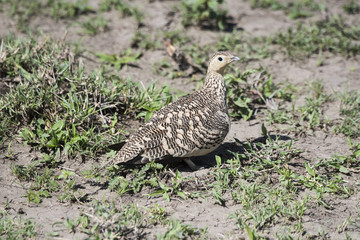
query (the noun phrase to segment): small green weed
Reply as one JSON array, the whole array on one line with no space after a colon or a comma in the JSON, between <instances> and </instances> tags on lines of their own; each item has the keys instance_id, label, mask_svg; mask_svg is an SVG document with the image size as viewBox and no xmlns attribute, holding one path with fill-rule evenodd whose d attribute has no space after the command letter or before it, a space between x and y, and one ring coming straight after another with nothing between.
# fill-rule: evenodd
<instances>
[{"instance_id":1,"label":"small green weed","mask_svg":"<svg viewBox=\"0 0 360 240\"><path fill-rule=\"evenodd\" d=\"M272 10L279 10L283 8L284 7L279 1L275 0L250 0L250 4L252 8L270 8Z\"/></svg>"},{"instance_id":2,"label":"small green weed","mask_svg":"<svg viewBox=\"0 0 360 240\"><path fill-rule=\"evenodd\" d=\"M284 103L286 102L281 102L280 101L278 110L274 111L266 111L268 112L267 121L271 124L277 123L282 124L288 124L295 125L295 107L293 102L291 105L291 110L289 110L287 106ZM284 95L284 100L289 101L294 101L298 95L296 94L299 92L299 88L293 84L289 83L283 83L285 84L280 84L278 87L283 91Z\"/></svg>"},{"instance_id":3,"label":"small green weed","mask_svg":"<svg viewBox=\"0 0 360 240\"><path fill-rule=\"evenodd\" d=\"M339 175L335 175L334 178L330 177L330 176L318 173L314 167L312 167L307 163L305 163L305 168L308 175L299 175L294 178L299 179L299 183L305 187L316 191L319 201L326 207L328 206L322 202L323 195L326 193L340 194L344 194L347 196L351 196L351 190L342 183L346 183L343 178Z\"/></svg>"},{"instance_id":4,"label":"small green weed","mask_svg":"<svg viewBox=\"0 0 360 240\"><path fill-rule=\"evenodd\" d=\"M135 229L145 227L146 223L142 213L135 204L126 205L119 208L115 206L115 203L97 202L97 201L92 203L90 212L83 212L80 217L74 220L68 219L64 222L65 227L67 227L70 233L81 232L98 239L103 238L112 239L120 237L135 237L137 234Z\"/></svg>"},{"instance_id":5,"label":"small green weed","mask_svg":"<svg viewBox=\"0 0 360 240\"><path fill-rule=\"evenodd\" d=\"M321 167L325 168L327 172L335 172L345 174L350 174L350 172L356 172L360 167L360 144L355 142L352 142L351 139L348 139L350 151L353 152L348 156L335 155L334 157L327 159L320 159L314 166L317 168Z\"/></svg>"},{"instance_id":6,"label":"small green weed","mask_svg":"<svg viewBox=\"0 0 360 240\"><path fill-rule=\"evenodd\" d=\"M314 11L315 12L323 11L327 8L324 4L316 2L312 0L299 0L287 2L284 3L280 1L276 0L251 0L250 3L252 8L269 8L272 10L282 10L289 15L290 19L306 18L309 17L313 16Z\"/></svg>"},{"instance_id":7,"label":"small green weed","mask_svg":"<svg viewBox=\"0 0 360 240\"><path fill-rule=\"evenodd\" d=\"M288 124L292 125L295 124L295 121L293 112L290 112L286 109L279 108L277 111L268 111L267 120L270 124L275 124L273 123L282 124Z\"/></svg>"},{"instance_id":8,"label":"small green weed","mask_svg":"<svg viewBox=\"0 0 360 240\"><path fill-rule=\"evenodd\" d=\"M155 204L154 207L146 208L146 210L148 213L148 219L150 220L150 224L154 224L163 223L167 220L166 218L168 214L166 213L166 209L163 207L159 207L158 204Z\"/></svg>"},{"instance_id":9,"label":"small green weed","mask_svg":"<svg viewBox=\"0 0 360 240\"><path fill-rule=\"evenodd\" d=\"M173 64L170 63L168 59L169 58L165 58L160 61L154 63L153 66L153 70L154 74L158 74L162 76L166 76L171 79L173 79L177 77L180 77L178 72L174 69Z\"/></svg>"},{"instance_id":10,"label":"small green weed","mask_svg":"<svg viewBox=\"0 0 360 240\"><path fill-rule=\"evenodd\" d=\"M254 167L257 171L274 168L279 170L281 166L286 163L299 154L299 150L293 148L293 144L292 141L281 141L278 139L273 139L268 136L265 143L258 142L253 144L249 143L244 144L245 152L244 154L236 155L236 159L240 158L248 159L254 163L256 163Z\"/></svg>"},{"instance_id":11,"label":"small green weed","mask_svg":"<svg viewBox=\"0 0 360 240\"><path fill-rule=\"evenodd\" d=\"M341 122L336 125L334 129L336 133L342 133L347 136L356 137L360 135L360 95L359 91L355 90L348 91L346 90L338 97L341 103L340 108L340 113L342 117Z\"/></svg>"},{"instance_id":12,"label":"small green weed","mask_svg":"<svg viewBox=\"0 0 360 240\"><path fill-rule=\"evenodd\" d=\"M29 19L33 18L38 13L39 9L42 9L42 4L38 1L16 0L9 1L7 0L1 0L0 2L2 11L9 15L10 17L14 19L17 25L17 28L21 31L26 31L27 29Z\"/></svg>"},{"instance_id":13,"label":"small green weed","mask_svg":"<svg viewBox=\"0 0 360 240\"><path fill-rule=\"evenodd\" d=\"M214 27L217 29L223 30L225 28L227 16L227 11L221 8L220 5L225 1L221 0L181 0L181 9L182 23L185 27L192 25L197 24L203 27L209 28Z\"/></svg>"},{"instance_id":14,"label":"small green weed","mask_svg":"<svg viewBox=\"0 0 360 240\"><path fill-rule=\"evenodd\" d=\"M52 125L47 119L46 123L43 119L39 118L35 124L33 124L34 128L32 131L25 127L20 132L20 136L25 140L24 144L37 145L42 150L52 151L55 152L61 150L64 157L75 156L79 154L86 154L90 156L94 154L97 151L103 149L102 142L106 139L103 139L104 134L98 133L95 132L95 128L88 129L87 131L82 133L78 130L80 126L79 124L66 124L65 120L58 120Z\"/></svg>"},{"instance_id":15,"label":"small green weed","mask_svg":"<svg viewBox=\"0 0 360 240\"><path fill-rule=\"evenodd\" d=\"M165 41L165 39L169 39L172 45L177 46L186 44L191 42L191 40L183 31L179 30L174 30L172 31L163 31L158 33L159 37L163 38Z\"/></svg>"},{"instance_id":16,"label":"small green weed","mask_svg":"<svg viewBox=\"0 0 360 240\"><path fill-rule=\"evenodd\" d=\"M233 52L240 53L238 55L241 59L241 60L245 62L270 57L272 53L269 48L269 44L263 44L267 41L261 37L250 37L245 35L245 33L238 31L234 31L230 34L227 34L220 37L217 43L217 49L221 50L225 50Z\"/></svg>"},{"instance_id":17,"label":"small green weed","mask_svg":"<svg viewBox=\"0 0 360 240\"><path fill-rule=\"evenodd\" d=\"M133 7L124 1L112 0L103 0L100 5L100 11L108 11L114 8L121 13L122 16L133 16L136 21L138 25L140 25L143 19L143 13L142 13L135 7Z\"/></svg>"},{"instance_id":18,"label":"small green weed","mask_svg":"<svg viewBox=\"0 0 360 240\"><path fill-rule=\"evenodd\" d=\"M267 120L271 123L289 124L293 126L289 129L292 131L298 132L298 131L302 132L306 129L314 129L319 128L327 130L330 123L327 117L323 112L324 104L333 100L332 95L327 94L324 89L324 84L321 80L315 79L307 83L307 87L311 93L305 98L305 102L301 107L296 108L294 103L289 107L283 108L281 105L279 110L275 111L268 111L268 115ZM296 89L291 88L286 91L292 92L296 92Z\"/></svg>"},{"instance_id":19,"label":"small green weed","mask_svg":"<svg viewBox=\"0 0 360 240\"><path fill-rule=\"evenodd\" d=\"M358 3L352 0L348 3L344 4L343 7L344 11L348 14L356 14L360 12L360 7Z\"/></svg>"},{"instance_id":20,"label":"small green weed","mask_svg":"<svg viewBox=\"0 0 360 240\"><path fill-rule=\"evenodd\" d=\"M89 19L85 19L84 21L79 23L79 25L83 28L82 33L90 35L95 35L99 33L104 32L107 30L107 21L101 16L97 16Z\"/></svg>"},{"instance_id":21,"label":"small green weed","mask_svg":"<svg viewBox=\"0 0 360 240\"><path fill-rule=\"evenodd\" d=\"M312 92L310 96L306 97L306 101L304 105L299 108L300 116L299 122L306 121L308 128L312 129L318 127L325 128L329 123L327 117L323 115L322 106L327 102L331 100L331 96L325 93L324 88L324 83L320 80L315 79L315 80L309 82L308 86L311 91Z\"/></svg>"},{"instance_id":22,"label":"small green weed","mask_svg":"<svg viewBox=\"0 0 360 240\"><path fill-rule=\"evenodd\" d=\"M133 107L136 111L140 111L140 113L136 116L139 117L144 117L145 121L148 121L155 111L159 110L164 106L168 104L173 101L173 97L169 90L169 89L166 85L159 89L156 88L154 83L151 83L145 90L142 85L141 93L134 97L133 101L136 103Z\"/></svg>"},{"instance_id":23,"label":"small green weed","mask_svg":"<svg viewBox=\"0 0 360 240\"><path fill-rule=\"evenodd\" d=\"M95 53L95 54L99 59L100 61L111 64L113 66L118 69L120 69L124 66L129 64L133 64L136 63L141 56L141 54L140 52L132 53L132 51L129 47L126 51L119 54L113 54Z\"/></svg>"},{"instance_id":24,"label":"small green weed","mask_svg":"<svg viewBox=\"0 0 360 240\"><path fill-rule=\"evenodd\" d=\"M27 31L30 20L34 17L39 15L49 16L54 19L73 18L77 17L81 15L86 14L93 11L92 8L87 5L87 0L78 0L75 2L70 2L62 0L48 0L44 1L38 0L29 1L25 0L15 0L9 1L5 0L1 0L0 2L2 9L9 10L5 12L10 15L17 23L18 29L22 31Z\"/></svg>"},{"instance_id":25,"label":"small green weed","mask_svg":"<svg viewBox=\"0 0 360 240\"><path fill-rule=\"evenodd\" d=\"M60 190L58 181L57 182L52 169L46 168L41 172L39 171L38 166L38 162L34 162L36 163L31 164L27 167L15 166L12 167L12 171L14 175L16 175L19 180L24 180L32 182L31 186L27 189L26 195L28 202L32 202L37 204L41 203L41 199L50 197L52 192L57 192Z\"/></svg>"},{"instance_id":26,"label":"small green weed","mask_svg":"<svg viewBox=\"0 0 360 240\"><path fill-rule=\"evenodd\" d=\"M204 236L206 232L206 229L203 229L195 228L187 224L183 224L181 221L177 220L170 220L168 224L166 231L164 234L158 234L157 237L158 240L162 240L181 239L189 239L187 238L194 239L204 239Z\"/></svg>"},{"instance_id":27,"label":"small green weed","mask_svg":"<svg viewBox=\"0 0 360 240\"><path fill-rule=\"evenodd\" d=\"M140 208L134 204L130 204L117 207L118 204L105 202L95 201L91 203L90 210L85 210L76 220L68 219L63 223L59 223L66 227L68 231L73 233L80 232L92 237L99 239L105 238L108 239L125 238L130 239L142 237L148 237L146 233L143 233L142 229L149 228L151 225L156 224L167 225L167 229L164 235L158 234L157 239L180 239L188 237L194 238L192 237L204 236L206 230L198 229L182 223L178 220L166 219L167 214L165 208L160 208L156 205L150 208Z\"/></svg>"},{"instance_id":28,"label":"small green weed","mask_svg":"<svg viewBox=\"0 0 360 240\"><path fill-rule=\"evenodd\" d=\"M293 131L301 131L305 130L302 127L309 129L321 128L326 130L329 123L328 119L323 113L324 103L328 102L332 100L332 96L325 93L324 89L324 85L322 81L316 79L311 81L307 84L309 89L311 92L305 99L305 104L295 109L295 104L293 103L290 108L281 108L276 111L268 111L268 116L267 120L271 123L289 124L293 126L291 129ZM291 90L286 90L290 92L295 92L298 90L295 89ZM289 95L289 99L291 99L291 95Z\"/></svg>"},{"instance_id":29,"label":"small green weed","mask_svg":"<svg viewBox=\"0 0 360 240\"><path fill-rule=\"evenodd\" d=\"M229 216L235 219L240 230L246 229L247 223L254 227L255 230L261 230L266 227L270 227L277 223L277 219L287 219L286 223L291 224L297 221L301 221L302 214L305 212L306 208L307 201L298 202L295 197L293 193L291 193L286 190L280 189L276 191L267 189L269 185L255 184L253 186L259 185L256 191L253 195L254 199L249 198L251 205L246 204L243 209L236 211L234 215Z\"/></svg>"},{"instance_id":30,"label":"small green weed","mask_svg":"<svg viewBox=\"0 0 360 240\"><path fill-rule=\"evenodd\" d=\"M190 56L193 66L198 66L199 70L201 68L204 73L206 72L208 65L207 67L207 63L210 53L211 52L216 51L212 48L214 47L209 45L202 46L195 44L190 44L192 45L187 45L182 48L182 50Z\"/></svg>"},{"instance_id":31,"label":"small green weed","mask_svg":"<svg viewBox=\"0 0 360 240\"><path fill-rule=\"evenodd\" d=\"M131 47L146 50L153 50L161 47L161 44L153 39L151 37L149 34L145 34L137 31L132 39Z\"/></svg>"},{"instance_id":32,"label":"small green weed","mask_svg":"<svg viewBox=\"0 0 360 240\"><path fill-rule=\"evenodd\" d=\"M111 174L108 176L109 184L109 189L117 192L120 196L126 193L134 194L140 192L143 187L148 186L155 187L159 186L157 175L158 171L164 167L160 164L154 163L144 165L140 170L138 168L130 170L131 176L136 176L130 180L122 176L118 176L117 171L109 173Z\"/></svg>"},{"instance_id":33,"label":"small green weed","mask_svg":"<svg viewBox=\"0 0 360 240\"><path fill-rule=\"evenodd\" d=\"M187 199L187 197L188 193L187 193L182 190L184 182L182 177L179 171L177 170L175 175L170 184L163 183L162 181L159 181L159 185L157 186L161 189L149 194L149 196L154 196L161 195L168 201L170 201L170 196L172 195L180 197L185 200Z\"/></svg>"},{"instance_id":34,"label":"small green weed","mask_svg":"<svg viewBox=\"0 0 360 240\"><path fill-rule=\"evenodd\" d=\"M321 54L321 52L330 52L335 54L339 53L346 56L354 56L360 53L360 46L357 41L360 39L360 29L356 26L347 26L342 17L331 17L330 19L318 21L315 23L309 26L304 23L298 23L297 28L288 28L288 32L280 32L268 38L271 43L284 47L286 54L291 57L298 58L303 58L315 54Z\"/></svg>"},{"instance_id":35,"label":"small green weed","mask_svg":"<svg viewBox=\"0 0 360 240\"><path fill-rule=\"evenodd\" d=\"M69 18L73 18L93 11L92 8L87 5L88 0L76 0L76 2L72 3L67 1L61 0L47 0L45 7L49 8L50 10L50 16L55 19ZM45 11L44 14L46 13Z\"/></svg>"},{"instance_id":36,"label":"small green weed","mask_svg":"<svg viewBox=\"0 0 360 240\"><path fill-rule=\"evenodd\" d=\"M6 211L2 210L0 210L0 235L1 239L31 239L35 238L36 234L36 223L31 219L26 219L20 216L11 217Z\"/></svg>"},{"instance_id":37,"label":"small green weed","mask_svg":"<svg viewBox=\"0 0 360 240\"><path fill-rule=\"evenodd\" d=\"M286 163L299 154L299 150L294 149L291 141L281 141L278 139L273 139L268 136L266 136L265 144L261 142L253 143L248 142L243 144L244 149L244 153L234 153L234 157L226 162L226 164L221 164L221 159L217 156L217 165L213 173L215 179L214 183L215 187L219 186L218 189L222 189L226 191L229 187L235 191L237 187L243 185L242 179L252 181L255 177L255 172L264 172L272 170L280 171ZM236 195L233 195L235 201ZM249 162L246 165L245 162Z\"/></svg>"},{"instance_id":38,"label":"small green weed","mask_svg":"<svg viewBox=\"0 0 360 240\"><path fill-rule=\"evenodd\" d=\"M273 110L277 108L276 104L273 102L272 98L280 98L286 100L290 100L292 94L284 89L278 89L278 87L273 81L272 75L270 75L266 69L260 68L256 69L250 69L240 73L224 75L228 93L227 96L227 100L230 111L230 116L237 118L241 117L247 120L253 116L254 110L256 104L265 104L269 108Z\"/></svg>"},{"instance_id":39,"label":"small green weed","mask_svg":"<svg viewBox=\"0 0 360 240\"><path fill-rule=\"evenodd\" d=\"M131 194L140 192L144 187L149 187L155 190L151 193L146 195L150 197L161 195L168 201L172 198L176 197L180 197L185 200L190 194L184 191L183 188L187 180L182 177L178 170L174 175L171 171L167 172L161 164L157 163L150 163L145 165L140 169L133 169L128 172L126 178L122 176L118 176L118 173L110 173L109 178L109 189L117 192L120 196L126 193ZM114 178L113 174L117 175Z\"/></svg>"}]
</instances>

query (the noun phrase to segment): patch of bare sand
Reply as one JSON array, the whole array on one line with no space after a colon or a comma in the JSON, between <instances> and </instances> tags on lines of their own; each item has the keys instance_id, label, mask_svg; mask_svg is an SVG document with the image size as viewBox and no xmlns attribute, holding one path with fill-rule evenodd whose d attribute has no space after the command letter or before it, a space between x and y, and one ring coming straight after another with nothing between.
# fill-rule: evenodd
<instances>
[{"instance_id":1,"label":"patch of bare sand","mask_svg":"<svg viewBox=\"0 0 360 240\"><path fill-rule=\"evenodd\" d=\"M333 209L326 209L323 207L315 205L308 209L306 211L303 218L303 225L307 232L312 235L320 237L323 239L344 239L344 231L346 228L346 233L353 239L360 239L360 234L358 228L358 220L356 220L356 216L358 215L360 207L360 201L359 203L360 194L358 193L348 198L340 199L332 199L329 203ZM322 236L324 232L326 236Z\"/></svg>"}]
</instances>

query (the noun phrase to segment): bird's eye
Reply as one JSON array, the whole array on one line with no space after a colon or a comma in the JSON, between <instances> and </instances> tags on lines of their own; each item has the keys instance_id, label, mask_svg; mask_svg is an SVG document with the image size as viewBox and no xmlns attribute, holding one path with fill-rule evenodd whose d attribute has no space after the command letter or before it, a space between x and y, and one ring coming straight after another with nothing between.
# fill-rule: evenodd
<instances>
[{"instance_id":1,"label":"bird's eye","mask_svg":"<svg viewBox=\"0 0 360 240\"><path fill-rule=\"evenodd\" d=\"M218 57L219 62L220 61L223 61L223 58L222 57Z\"/></svg>"}]
</instances>

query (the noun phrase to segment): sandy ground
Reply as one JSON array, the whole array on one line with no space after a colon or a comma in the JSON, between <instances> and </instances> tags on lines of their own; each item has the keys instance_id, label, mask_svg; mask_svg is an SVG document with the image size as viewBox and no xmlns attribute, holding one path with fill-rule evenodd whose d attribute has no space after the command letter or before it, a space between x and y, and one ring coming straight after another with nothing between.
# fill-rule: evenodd
<instances>
[{"instance_id":1,"label":"sandy ground","mask_svg":"<svg viewBox=\"0 0 360 240\"><path fill-rule=\"evenodd\" d=\"M31 27L39 30L55 39L64 39L70 43L81 42L81 47L86 50L80 60L90 72L100 64L91 52L115 53L123 51L131 46L131 42L134 32L138 31L154 35L158 32L181 28L179 13L173 9L177 1L133 1L133 5L146 13L144 20L145 25L139 28L131 17L121 18L115 10L103 14L109 21L108 31L92 36L79 34L79 27L69 20L56 21L49 18L37 17L30 22ZM84 238L85 235L69 233L62 227L52 225L56 222L61 222L68 218L76 218L84 207L78 203L59 203L55 196L44 199L41 205L31 204L24 196L26 183L20 183L11 172L10 166L14 164L27 165L41 153L22 145L20 138L12 147L17 162L3 158L7 147L3 146L3 152L0 157L0 205L4 205L7 201L11 202L11 214L20 214L29 218L34 218L41 227L41 238L47 238L46 233L54 231L60 232L63 238ZM216 239L243 239L246 233L239 231L233 219L228 219L228 214L238 209L239 205L218 206L210 199L199 199L167 202L161 198L148 198L140 194L119 197L115 194L84 181L82 191L88 193L92 198L101 200L104 196L109 200L115 199L120 204L133 202L141 206L152 206L156 203L160 206L164 206L176 218L197 227L208 227L209 237ZM260 65L269 69L276 83L291 82L302 89L309 80L322 78L327 93L342 91L347 88L360 90L360 65L359 58L346 59L340 56L325 56L323 65L318 67L316 56L302 61L289 60L280 53L270 59L266 59L250 62L251 67ZM281 11L274 11L263 9L251 9L248 1L238 0L227 0L225 5L237 28L253 36L266 36L280 30L284 30L297 24ZM336 135L332 132L315 131L299 135L281 130L281 126L266 125L270 132L293 140L295 147L303 150L298 158L294 159L293 167L306 161L313 162L320 158L328 158L336 154L349 154L347 138L342 135ZM336 199L331 203L336 208L330 212L316 206L307 210L304 219L304 227L308 233L318 234L319 229L326 229L331 239L339 239L345 237L336 231L336 227L344 221L349 215L356 214L356 208L360 208L359 192L347 199ZM223 145L212 154L193 160L206 168L195 172L189 171L185 165L178 165L184 176L206 176L215 164L215 155L225 156L228 150L240 149L233 138L243 141L251 141L261 136L261 126L265 119L264 115L260 114L248 122L243 120L233 121L230 131ZM141 81L146 85L155 80L159 85L165 83L173 89L180 89L188 93L195 89L197 83L184 78L170 79L154 74L151 65L167 56L164 48L144 51L138 64L139 68L128 66L117 72L119 76ZM225 33L201 29L196 26L184 30L191 41L201 45L215 44L218 36ZM14 22L4 13L0 13L0 36L4 37L11 31L22 37L26 36L17 31ZM339 101L336 99L325 106L325 113L331 122L339 119ZM68 162L63 166L76 170L88 169L92 162ZM341 1L328 1L331 7L330 13L340 11ZM306 94L302 92L294 105L303 105ZM354 229L351 233L354 238L360 238L359 229ZM89 4L96 7L98 1L92 0ZM155 228L145 230L152 232L163 231ZM134 125L129 131L135 131L138 125ZM359 23L359 15L352 18ZM241 66L240 72L249 66ZM194 77L200 79L201 75Z\"/></svg>"}]
</instances>

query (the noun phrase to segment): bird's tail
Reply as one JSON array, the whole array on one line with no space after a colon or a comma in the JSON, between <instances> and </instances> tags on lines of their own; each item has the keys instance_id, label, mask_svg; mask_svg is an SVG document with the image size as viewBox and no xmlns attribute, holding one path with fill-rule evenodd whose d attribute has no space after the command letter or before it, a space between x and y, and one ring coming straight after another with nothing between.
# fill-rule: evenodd
<instances>
[{"instance_id":1,"label":"bird's tail","mask_svg":"<svg viewBox=\"0 0 360 240\"><path fill-rule=\"evenodd\" d=\"M97 174L101 171L105 169L107 167L114 164L115 162L114 163L115 158L113 158L103 164L100 168L96 170L95 174ZM121 142L119 143L118 143L107 146L110 149L116 151L120 151L122 147L127 143L125 142Z\"/></svg>"}]
</instances>

